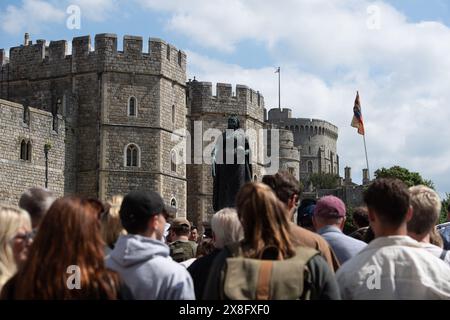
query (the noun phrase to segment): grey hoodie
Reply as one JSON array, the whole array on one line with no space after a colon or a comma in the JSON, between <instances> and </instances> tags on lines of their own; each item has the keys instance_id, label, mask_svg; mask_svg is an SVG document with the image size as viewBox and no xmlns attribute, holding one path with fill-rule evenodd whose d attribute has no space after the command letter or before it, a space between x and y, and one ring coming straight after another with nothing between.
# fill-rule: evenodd
<instances>
[{"instance_id":1,"label":"grey hoodie","mask_svg":"<svg viewBox=\"0 0 450 320\"><path fill-rule=\"evenodd\" d=\"M173 261L169 254L170 251L168 246L160 241L137 235L126 235L120 237L111 253L106 259L106 266L114 271L118 272L137 300L195 300L195 297L192 278L188 272L184 267Z\"/></svg>"}]
</instances>

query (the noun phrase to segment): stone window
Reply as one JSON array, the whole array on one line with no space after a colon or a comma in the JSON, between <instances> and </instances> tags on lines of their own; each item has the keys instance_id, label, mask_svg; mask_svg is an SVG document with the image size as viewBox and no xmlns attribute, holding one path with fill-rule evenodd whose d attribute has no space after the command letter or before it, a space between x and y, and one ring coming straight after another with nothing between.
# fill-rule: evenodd
<instances>
[{"instance_id":1,"label":"stone window","mask_svg":"<svg viewBox=\"0 0 450 320\"><path fill-rule=\"evenodd\" d=\"M23 121L25 125L26 124L29 125L30 123L30 112L29 107L24 107L23 117Z\"/></svg>"},{"instance_id":2,"label":"stone window","mask_svg":"<svg viewBox=\"0 0 450 320\"><path fill-rule=\"evenodd\" d=\"M175 105L172 105L172 123L175 124L175 111L176 113Z\"/></svg>"},{"instance_id":3,"label":"stone window","mask_svg":"<svg viewBox=\"0 0 450 320\"><path fill-rule=\"evenodd\" d=\"M31 163L32 150L32 146L30 141L27 142L24 140L21 141L20 150L20 159L26 161L30 161Z\"/></svg>"},{"instance_id":4,"label":"stone window","mask_svg":"<svg viewBox=\"0 0 450 320\"><path fill-rule=\"evenodd\" d=\"M294 168L290 167L288 167L288 172L292 175L294 175Z\"/></svg>"},{"instance_id":5,"label":"stone window","mask_svg":"<svg viewBox=\"0 0 450 320\"><path fill-rule=\"evenodd\" d=\"M307 166L308 173L313 173L313 165L312 161L308 161Z\"/></svg>"},{"instance_id":6,"label":"stone window","mask_svg":"<svg viewBox=\"0 0 450 320\"><path fill-rule=\"evenodd\" d=\"M172 150L170 155L171 157L171 170L172 172L176 172L177 170L177 155L175 151L176 150Z\"/></svg>"},{"instance_id":7,"label":"stone window","mask_svg":"<svg viewBox=\"0 0 450 320\"><path fill-rule=\"evenodd\" d=\"M126 146L125 151L125 167L140 167L140 150L138 146L134 144L130 144Z\"/></svg>"},{"instance_id":8,"label":"stone window","mask_svg":"<svg viewBox=\"0 0 450 320\"><path fill-rule=\"evenodd\" d=\"M137 115L137 101L136 97L133 96L129 98L128 105L128 116L132 117L136 117Z\"/></svg>"},{"instance_id":9,"label":"stone window","mask_svg":"<svg viewBox=\"0 0 450 320\"><path fill-rule=\"evenodd\" d=\"M180 67L182 63L182 56L181 51L178 51L178 63Z\"/></svg>"},{"instance_id":10,"label":"stone window","mask_svg":"<svg viewBox=\"0 0 450 320\"><path fill-rule=\"evenodd\" d=\"M171 51L170 46L171 45L167 44L166 51L166 56L167 60L171 61L170 60L170 55Z\"/></svg>"},{"instance_id":11,"label":"stone window","mask_svg":"<svg viewBox=\"0 0 450 320\"><path fill-rule=\"evenodd\" d=\"M295 131L298 132L299 132L299 127L297 124L295 127Z\"/></svg>"},{"instance_id":12,"label":"stone window","mask_svg":"<svg viewBox=\"0 0 450 320\"><path fill-rule=\"evenodd\" d=\"M54 114L52 120L52 129L54 132L58 132L58 118L57 114Z\"/></svg>"},{"instance_id":13,"label":"stone window","mask_svg":"<svg viewBox=\"0 0 450 320\"><path fill-rule=\"evenodd\" d=\"M177 202L175 198L172 198L170 202L171 207L176 208L177 208Z\"/></svg>"}]
</instances>

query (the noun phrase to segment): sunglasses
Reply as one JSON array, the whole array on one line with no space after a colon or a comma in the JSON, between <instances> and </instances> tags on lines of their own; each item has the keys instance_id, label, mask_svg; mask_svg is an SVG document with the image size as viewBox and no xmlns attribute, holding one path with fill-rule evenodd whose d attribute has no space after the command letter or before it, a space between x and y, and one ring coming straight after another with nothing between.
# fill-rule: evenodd
<instances>
[{"instance_id":1,"label":"sunglasses","mask_svg":"<svg viewBox=\"0 0 450 320\"><path fill-rule=\"evenodd\" d=\"M21 240L26 242L31 241L35 238L37 232L36 230L32 230L34 231L23 233L19 233L15 235L13 239L16 240Z\"/></svg>"}]
</instances>

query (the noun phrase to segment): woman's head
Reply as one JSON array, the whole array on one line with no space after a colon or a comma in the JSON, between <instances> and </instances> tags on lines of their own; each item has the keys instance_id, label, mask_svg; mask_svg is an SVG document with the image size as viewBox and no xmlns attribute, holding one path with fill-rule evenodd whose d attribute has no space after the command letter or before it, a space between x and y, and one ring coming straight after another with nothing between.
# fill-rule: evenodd
<instances>
[{"instance_id":1,"label":"woman's head","mask_svg":"<svg viewBox=\"0 0 450 320\"><path fill-rule=\"evenodd\" d=\"M103 249L104 243L101 237L99 217L104 209L100 201L88 200L72 197L55 200L44 218L31 248L29 258L18 275L15 291L18 299L64 299L94 297L98 296L99 292L105 292L109 285L108 281L105 277L105 271ZM69 290L67 284L72 273L68 272L74 265L80 272L79 279L82 290Z\"/></svg>"},{"instance_id":2,"label":"woman's head","mask_svg":"<svg viewBox=\"0 0 450 320\"><path fill-rule=\"evenodd\" d=\"M249 249L249 256L258 257L263 253L265 247L272 246L277 247L282 256L286 258L292 256L294 253L289 235L289 223L287 219L286 207L277 197L269 186L261 183L248 183L242 187L237 196L237 211L243 227L244 233L244 243Z\"/></svg>"},{"instance_id":3,"label":"woman's head","mask_svg":"<svg viewBox=\"0 0 450 320\"><path fill-rule=\"evenodd\" d=\"M106 244L112 249L114 246L119 236L126 233L121 223L119 211L123 200L123 196L114 196L108 203L109 209L105 211L101 218L101 231L102 237Z\"/></svg>"},{"instance_id":4,"label":"woman's head","mask_svg":"<svg viewBox=\"0 0 450 320\"><path fill-rule=\"evenodd\" d=\"M21 209L12 206L0 205L0 291L5 282L16 272L17 266L24 262L27 258L29 246L31 242L31 237L29 236L31 232L31 220L27 212Z\"/></svg>"}]
</instances>

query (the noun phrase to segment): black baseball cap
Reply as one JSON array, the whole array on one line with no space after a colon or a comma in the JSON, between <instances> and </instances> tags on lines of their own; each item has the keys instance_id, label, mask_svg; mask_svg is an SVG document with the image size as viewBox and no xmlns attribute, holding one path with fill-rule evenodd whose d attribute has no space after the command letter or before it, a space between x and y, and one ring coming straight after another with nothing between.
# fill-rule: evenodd
<instances>
[{"instance_id":1,"label":"black baseball cap","mask_svg":"<svg viewBox=\"0 0 450 320\"><path fill-rule=\"evenodd\" d=\"M151 191L143 192L145 191L133 191L126 195L122 203L120 210L120 217L122 224L127 231L139 229L145 225L151 217L157 214L165 214L164 208L166 207L162 198L157 192Z\"/></svg>"}]
</instances>

